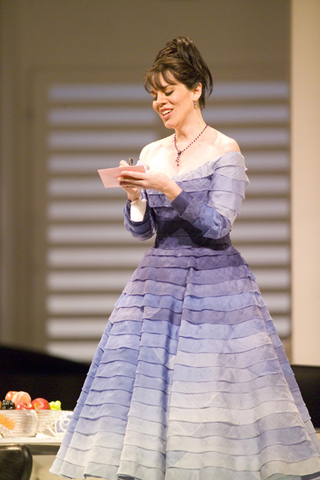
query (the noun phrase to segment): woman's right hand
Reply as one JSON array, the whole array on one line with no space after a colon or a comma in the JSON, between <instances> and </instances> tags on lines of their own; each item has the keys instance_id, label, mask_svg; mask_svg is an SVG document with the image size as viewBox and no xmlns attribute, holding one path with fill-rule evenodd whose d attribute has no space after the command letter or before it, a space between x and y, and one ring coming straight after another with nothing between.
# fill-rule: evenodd
<instances>
[{"instance_id":1,"label":"woman's right hand","mask_svg":"<svg viewBox=\"0 0 320 480\"><path fill-rule=\"evenodd\" d=\"M123 190L126 191L129 201L133 202L134 201L139 200L141 197L141 189L139 188L125 187L120 185ZM122 166L129 166L129 165L125 160L121 160L119 165Z\"/></svg>"}]
</instances>

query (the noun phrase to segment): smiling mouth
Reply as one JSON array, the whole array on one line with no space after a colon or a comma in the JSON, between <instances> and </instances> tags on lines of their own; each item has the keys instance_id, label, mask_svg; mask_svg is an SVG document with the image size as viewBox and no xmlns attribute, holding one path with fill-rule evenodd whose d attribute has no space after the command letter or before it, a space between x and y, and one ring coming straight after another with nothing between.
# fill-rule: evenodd
<instances>
[{"instance_id":1,"label":"smiling mouth","mask_svg":"<svg viewBox=\"0 0 320 480\"><path fill-rule=\"evenodd\" d=\"M164 110L160 112L161 113L161 117L164 119L165 119L171 114L172 110L168 109Z\"/></svg>"}]
</instances>

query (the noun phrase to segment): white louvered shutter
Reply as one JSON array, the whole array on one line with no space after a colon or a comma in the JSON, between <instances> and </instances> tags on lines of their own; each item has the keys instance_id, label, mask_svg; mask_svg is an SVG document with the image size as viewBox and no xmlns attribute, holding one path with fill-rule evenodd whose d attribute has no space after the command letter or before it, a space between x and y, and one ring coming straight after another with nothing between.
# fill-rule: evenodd
<instances>
[{"instance_id":1,"label":"white louvered shutter","mask_svg":"<svg viewBox=\"0 0 320 480\"><path fill-rule=\"evenodd\" d=\"M36 147L39 167L44 171L38 184L42 194L36 193L37 210L41 226L35 244L43 246L45 260L40 269L37 295L44 299L38 312L39 322L45 325L44 336L48 353L87 362L91 359L114 304L141 257L152 241L142 243L132 238L123 227L122 210L126 195L119 189L104 189L96 169L117 166L120 160L131 156L137 161L139 152L144 145L159 138L164 133L160 121L152 110L150 98L140 85L127 83L52 81L48 75L42 82L35 133L36 142L41 142L41 148ZM290 282L289 129L288 86L283 83L238 83L216 84L213 95L204 111L205 121L236 139L246 158L250 181L241 215L236 221L232 234L233 242L247 260L256 276L279 333L283 337L290 336Z\"/></svg>"}]
</instances>

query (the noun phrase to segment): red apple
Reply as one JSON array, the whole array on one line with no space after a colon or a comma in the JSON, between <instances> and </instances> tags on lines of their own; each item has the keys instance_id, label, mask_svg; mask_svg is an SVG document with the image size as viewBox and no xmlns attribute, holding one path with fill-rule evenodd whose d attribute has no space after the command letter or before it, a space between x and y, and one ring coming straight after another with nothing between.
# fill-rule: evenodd
<instances>
[{"instance_id":1,"label":"red apple","mask_svg":"<svg viewBox=\"0 0 320 480\"><path fill-rule=\"evenodd\" d=\"M24 391L18 391L13 395L12 400L15 403L16 407L19 403L24 402L31 402L31 399L30 394Z\"/></svg>"},{"instance_id":2,"label":"red apple","mask_svg":"<svg viewBox=\"0 0 320 480\"><path fill-rule=\"evenodd\" d=\"M21 402L16 405L16 409L21 410L29 410L34 409L34 405L33 407L32 403L28 402Z\"/></svg>"},{"instance_id":3,"label":"red apple","mask_svg":"<svg viewBox=\"0 0 320 480\"><path fill-rule=\"evenodd\" d=\"M50 405L48 401L46 399L42 398L36 398L31 402L33 406L36 410L50 410Z\"/></svg>"},{"instance_id":4,"label":"red apple","mask_svg":"<svg viewBox=\"0 0 320 480\"><path fill-rule=\"evenodd\" d=\"M12 400L13 396L18 392L16 391L8 391L5 397L6 400Z\"/></svg>"}]
</instances>

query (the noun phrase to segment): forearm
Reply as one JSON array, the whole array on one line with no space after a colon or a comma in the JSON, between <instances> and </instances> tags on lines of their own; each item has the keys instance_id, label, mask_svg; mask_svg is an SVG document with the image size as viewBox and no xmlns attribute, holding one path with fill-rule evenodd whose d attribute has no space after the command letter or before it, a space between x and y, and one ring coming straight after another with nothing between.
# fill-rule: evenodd
<instances>
[{"instance_id":1,"label":"forearm","mask_svg":"<svg viewBox=\"0 0 320 480\"><path fill-rule=\"evenodd\" d=\"M163 194L167 197L170 202L172 202L179 196L182 191L182 190L178 184L171 179L169 179L166 183L162 191Z\"/></svg>"},{"instance_id":2,"label":"forearm","mask_svg":"<svg viewBox=\"0 0 320 480\"><path fill-rule=\"evenodd\" d=\"M127 230L131 233L133 237L138 238L141 240L146 240L150 238L154 235L155 231L155 226L150 209L147 205L142 219L137 221L137 220L131 217L131 204L128 199L124 208L124 223Z\"/></svg>"},{"instance_id":3,"label":"forearm","mask_svg":"<svg viewBox=\"0 0 320 480\"><path fill-rule=\"evenodd\" d=\"M228 219L216 211L213 207L200 202L185 191L182 191L172 202L173 207L180 215L180 217L190 222L195 227L202 231L204 237L209 238L217 239L225 237L231 230L231 224Z\"/></svg>"}]
</instances>

